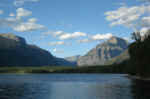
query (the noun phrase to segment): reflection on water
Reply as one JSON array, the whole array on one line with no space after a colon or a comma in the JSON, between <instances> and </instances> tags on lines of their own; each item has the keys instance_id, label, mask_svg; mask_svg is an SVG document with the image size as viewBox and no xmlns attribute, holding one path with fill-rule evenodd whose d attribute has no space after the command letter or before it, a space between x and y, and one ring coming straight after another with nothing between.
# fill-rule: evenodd
<instances>
[{"instance_id":1,"label":"reflection on water","mask_svg":"<svg viewBox=\"0 0 150 99\"><path fill-rule=\"evenodd\" d=\"M32 75L15 75L10 74L8 75L0 75L0 99L150 99L149 90L148 90L150 87L145 86L144 88L138 85L142 83L138 83L132 82L123 75L113 75L91 74L93 75L85 74L68 74L70 75L64 74L56 74Z\"/></svg>"}]
</instances>

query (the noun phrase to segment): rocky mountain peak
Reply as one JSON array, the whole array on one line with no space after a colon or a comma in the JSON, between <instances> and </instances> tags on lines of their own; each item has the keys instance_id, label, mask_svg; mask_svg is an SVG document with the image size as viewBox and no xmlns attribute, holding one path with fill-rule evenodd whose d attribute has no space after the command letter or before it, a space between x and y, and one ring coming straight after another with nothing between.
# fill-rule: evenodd
<instances>
[{"instance_id":1,"label":"rocky mountain peak","mask_svg":"<svg viewBox=\"0 0 150 99\"><path fill-rule=\"evenodd\" d=\"M119 39L120 38L114 37L113 37L109 39L108 42L113 44L117 44Z\"/></svg>"},{"instance_id":2,"label":"rocky mountain peak","mask_svg":"<svg viewBox=\"0 0 150 99\"><path fill-rule=\"evenodd\" d=\"M128 42L125 40L121 38L117 37L113 36L115 37L113 37L106 41L97 45L96 48L91 49L87 54L79 58L78 63L79 66L81 66L88 65L86 66L95 65L104 65L104 64L107 60L111 60L110 59L119 55L128 47Z\"/></svg>"},{"instance_id":3,"label":"rocky mountain peak","mask_svg":"<svg viewBox=\"0 0 150 99\"><path fill-rule=\"evenodd\" d=\"M114 36L112 37L107 41L105 42L107 43L114 44L118 44L122 43L127 44L128 43L125 39L118 37Z\"/></svg>"}]
</instances>

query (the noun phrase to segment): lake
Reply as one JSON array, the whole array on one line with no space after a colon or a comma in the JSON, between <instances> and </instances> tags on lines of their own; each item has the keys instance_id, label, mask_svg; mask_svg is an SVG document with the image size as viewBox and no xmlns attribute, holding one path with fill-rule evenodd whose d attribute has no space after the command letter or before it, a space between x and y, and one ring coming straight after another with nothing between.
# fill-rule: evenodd
<instances>
[{"instance_id":1,"label":"lake","mask_svg":"<svg viewBox=\"0 0 150 99\"><path fill-rule=\"evenodd\" d=\"M140 85L133 84L134 82L126 77L125 76L127 75L121 74L25 74L21 75L17 74L1 74L0 77L0 99L150 99L147 91L146 90L143 94L143 90L145 90L138 86Z\"/></svg>"}]
</instances>

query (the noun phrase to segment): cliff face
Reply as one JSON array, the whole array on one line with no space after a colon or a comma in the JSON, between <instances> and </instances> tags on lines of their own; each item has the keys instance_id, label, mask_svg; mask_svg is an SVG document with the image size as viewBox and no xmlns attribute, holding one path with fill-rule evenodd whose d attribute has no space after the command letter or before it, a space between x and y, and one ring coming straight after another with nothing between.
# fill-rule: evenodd
<instances>
[{"instance_id":1,"label":"cliff face","mask_svg":"<svg viewBox=\"0 0 150 99\"><path fill-rule=\"evenodd\" d=\"M127 49L128 45L127 41L121 38L117 37L112 37L112 38L108 40L103 43L96 46L97 47L89 51L86 55L79 58L78 62L78 66L88 66L92 65L90 66L97 65L104 65L106 61L110 60L115 57L119 55L124 51Z\"/></svg>"},{"instance_id":2,"label":"cliff face","mask_svg":"<svg viewBox=\"0 0 150 99\"><path fill-rule=\"evenodd\" d=\"M57 65L56 62L55 58L47 51L40 48L34 45L28 45L25 40L24 38L16 36L12 34L0 34L0 66L42 66L53 65Z\"/></svg>"},{"instance_id":3,"label":"cliff face","mask_svg":"<svg viewBox=\"0 0 150 99\"><path fill-rule=\"evenodd\" d=\"M129 54L128 49L127 49L124 51L119 55L115 57L114 57L111 59L105 62L105 66L106 65L119 64L125 61L128 61L130 59L130 55Z\"/></svg>"}]
</instances>

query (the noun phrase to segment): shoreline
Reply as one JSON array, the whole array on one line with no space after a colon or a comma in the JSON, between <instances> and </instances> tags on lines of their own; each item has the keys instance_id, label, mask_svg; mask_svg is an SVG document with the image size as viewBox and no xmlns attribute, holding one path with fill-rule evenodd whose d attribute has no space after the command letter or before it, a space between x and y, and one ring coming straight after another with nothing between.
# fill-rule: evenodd
<instances>
[{"instance_id":1,"label":"shoreline","mask_svg":"<svg viewBox=\"0 0 150 99\"><path fill-rule=\"evenodd\" d=\"M146 78L137 76L128 75L127 77L133 80L140 81L149 81L150 83L150 77L144 77Z\"/></svg>"}]
</instances>

